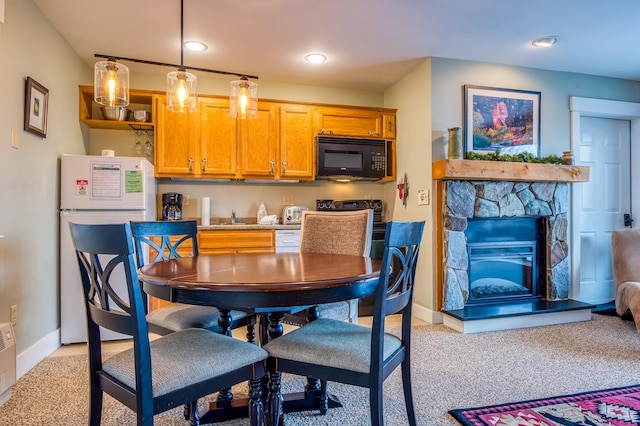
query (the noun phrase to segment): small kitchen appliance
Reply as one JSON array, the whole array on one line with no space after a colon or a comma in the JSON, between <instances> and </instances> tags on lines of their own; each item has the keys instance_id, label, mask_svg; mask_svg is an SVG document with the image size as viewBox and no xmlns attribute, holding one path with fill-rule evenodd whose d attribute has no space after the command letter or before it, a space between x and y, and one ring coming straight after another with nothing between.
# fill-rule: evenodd
<instances>
[{"instance_id":1,"label":"small kitchen appliance","mask_svg":"<svg viewBox=\"0 0 640 426\"><path fill-rule=\"evenodd\" d=\"M308 210L308 208L303 206L284 206L282 213L282 224L287 225L297 225L301 224L302 212Z\"/></svg>"},{"instance_id":2,"label":"small kitchen appliance","mask_svg":"<svg viewBox=\"0 0 640 426\"><path fill-rule=\"evenodd\" d=\"M162 216L162 220L182 220L182 202L183 198L182 194L178 193L164 193L162 196L163 205Z\"/></svg>"}]
</instances>

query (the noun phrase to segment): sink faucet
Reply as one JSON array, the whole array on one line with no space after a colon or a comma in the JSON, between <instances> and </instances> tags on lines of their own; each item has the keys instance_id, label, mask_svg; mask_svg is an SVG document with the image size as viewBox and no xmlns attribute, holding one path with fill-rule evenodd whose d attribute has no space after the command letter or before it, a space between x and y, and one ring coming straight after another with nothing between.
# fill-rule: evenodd
<instances>
[{"instance_id":1,"label":"sink faucet","mask_svg":"<svg viewBox=\"0 0 640 426\"><path fill-rule=\"evenodd\" d=\"M232 223L230 224L235 224L236 222L236 211L234 210L232 210L230 222Z\"/></svg>"}]
</instances>

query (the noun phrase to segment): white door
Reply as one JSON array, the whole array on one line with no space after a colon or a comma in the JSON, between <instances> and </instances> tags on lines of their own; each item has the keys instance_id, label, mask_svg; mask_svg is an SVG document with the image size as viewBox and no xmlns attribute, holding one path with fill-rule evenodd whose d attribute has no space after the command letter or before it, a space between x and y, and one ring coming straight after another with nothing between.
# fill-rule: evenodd
<instances>
[{"instance_id":1,"label":"white door","mask_svg":"<svg viewBox=\"0 0 640 426\"><path fill-rule=\"evenodd\" d=\"M627 120L586 117L580 117L579 147L574 147L578 164L589 167L590 182L574 185L573 191L580 191L579 204L573 206L576 211L574 227L579 235L579 279L575 283L571 297L585 302L597 304L609 302L614 299L614 289L611 256L611 232L624 227L623 215L631 212L631 122Z\"/></svg>"}]
</instances>

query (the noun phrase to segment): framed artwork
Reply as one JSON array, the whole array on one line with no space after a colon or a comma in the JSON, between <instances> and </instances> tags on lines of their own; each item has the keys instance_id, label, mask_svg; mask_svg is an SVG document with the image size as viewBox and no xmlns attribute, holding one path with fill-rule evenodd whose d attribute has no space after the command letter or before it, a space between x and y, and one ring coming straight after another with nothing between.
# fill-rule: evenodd
<instances>
[{"instance_id":1,"label":"framed artwork","mask_svg":"<svg viewBox=\"0 0 640 426\"><path fill-rule=\"evenodd\" d=\"M46 139L47 126L48 104L49 91L43 86L30 77L27 77L25 92L24 130L37 135Z\"/></svg>"},{"instance_id":2,"label":"framed artwork","mask_svg":"<svg viewBox=\"0 0 640 426\"><path fill-rule=\"evenodd\" d=\"M501 154L515 155L522 153L529 153L537 157L540 155L540 106L541 92L464 85L465 152L474 152L482 154L493 153L499 150Z\"/></svg>"}]
</instances>

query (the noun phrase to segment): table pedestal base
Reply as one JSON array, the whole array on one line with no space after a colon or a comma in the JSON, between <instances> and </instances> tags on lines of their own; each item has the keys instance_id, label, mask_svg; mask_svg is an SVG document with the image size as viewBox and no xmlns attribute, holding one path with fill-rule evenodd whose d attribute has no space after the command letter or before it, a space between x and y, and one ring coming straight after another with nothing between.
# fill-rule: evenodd
<instances>
[{"instance_id":1,"label":"table pedestal base","mask_svg":"<svg viewBox=\"0 0 640 426\"><path fill-rule=\"evenodd\" d=\"M209 411L203 414L200 419L201 424L217 423L237 418L247 417L248 413L248 398L235 399L211 402L209 406ZM309 391L287 394L283 395L284 400L283 405L283 411L286 413L320 409L319 403L320 393L320 389L315 389ZM343 407L342 402L334 395L328 394L328 408ZM280 425L283 425L283 419L280 417ZM264 400L265 412L267 405Z\"/></svg>"}]
</instances>

